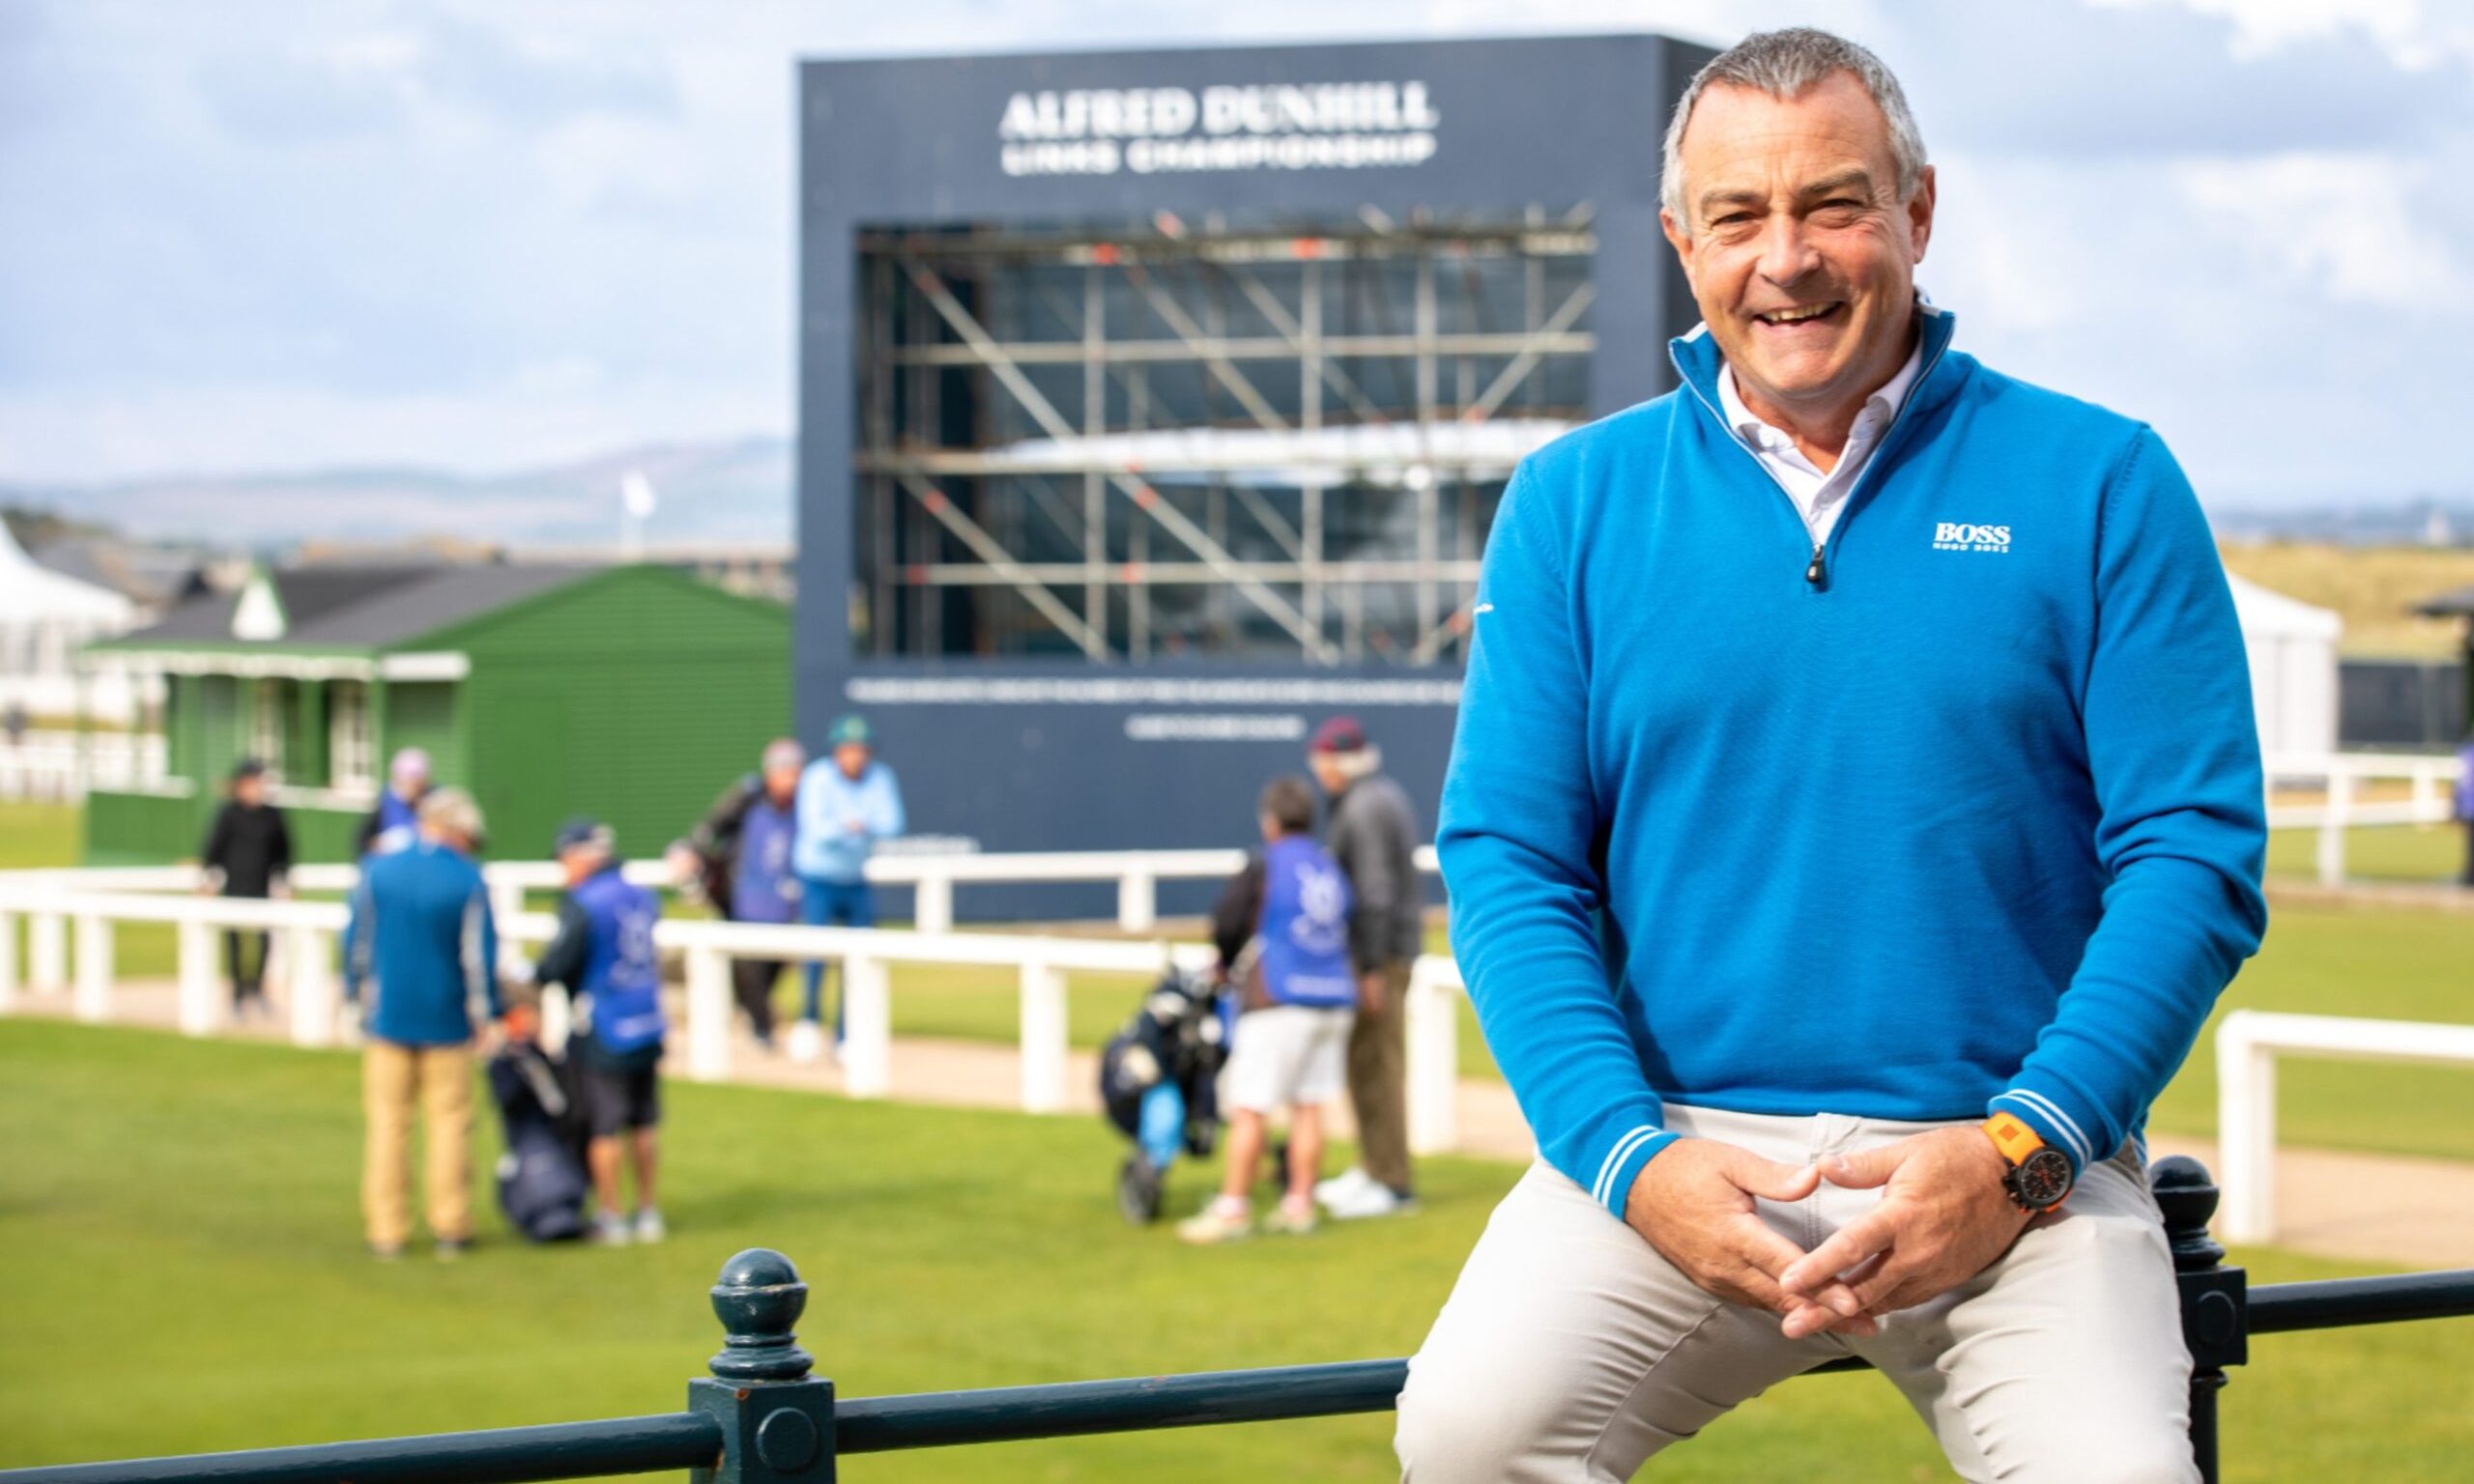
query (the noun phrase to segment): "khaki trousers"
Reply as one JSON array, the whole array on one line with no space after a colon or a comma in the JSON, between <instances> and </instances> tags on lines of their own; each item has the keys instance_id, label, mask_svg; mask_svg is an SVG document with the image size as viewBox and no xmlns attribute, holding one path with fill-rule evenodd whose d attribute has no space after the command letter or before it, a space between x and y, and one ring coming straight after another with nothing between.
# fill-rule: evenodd
<instances>
[{"instance_id":1,"label":"khaki trousers","mask_svg":"<svg viewBox=\"0 0 2474 1484\"><path fill-rule=\"evenodd\" d=\"M446 1241L472 1237L470 1155L473 1110L473 1066L470 1045L411 1046L373 1040L364 1052L364 1102L366 1132L362 1196L367 1240L376 1246L401 1246L411 1235L410 1178L412 1131L417 1099L426 1127L425 1213L432 1236Z\"/></svg>"},{"instance_id":2,"label":"khaki trousers","mask_svg":"<svg viewBox=\"0 0 2474 1484\"><path fill-rule=\"evenodd\" d=\"M2061 1212L2038 1218L1990 1270L1933 1302L1885 1317L1878 1338L1782 1337L1778 1317L1706 1295L1568 1178L1538 1162L1498 1208L1409 1372L1395 1438L1405 1482L1511 1484L1517 1481L1620 1484L1667 1445L1693 1436L1733 1407L1821 1362L1855 1353L1904 1392L1965 1480L2029 1484L2198 1484L2187 1433L2190 1360L2181 1336L2176 1287L2162 1224L2134 1146L2089 1169ZM1774 1118L1667 1106L1667 1126L1792 1164L1877 1146L1936 1126L1840 1117ZM1771 1227L1806 1249L1878 1201L1879 1192L1824 1185L1815 1196L1792 1205L1759 1204ZM1813 1458L1815 1477L1872 1477L1859 1457Z\"/></svg>"},{"instance_id":3,"label":"khaki trousers","mask_svg":"<svg viewBox=\"0 0 2474 1484\"><path fill-rule=\"evenodd\" d=\"M1384 1001L1379 1011L1367 1012L1362 1002L1348 1042L1347 1082L1360 1143L1361 1164L1373 1180L1401 1192L1413 1188L1405 1097L1405 1005L1411 966L1407 960L1395 960L1383 966Z\"/></svg>"}]
</instances>

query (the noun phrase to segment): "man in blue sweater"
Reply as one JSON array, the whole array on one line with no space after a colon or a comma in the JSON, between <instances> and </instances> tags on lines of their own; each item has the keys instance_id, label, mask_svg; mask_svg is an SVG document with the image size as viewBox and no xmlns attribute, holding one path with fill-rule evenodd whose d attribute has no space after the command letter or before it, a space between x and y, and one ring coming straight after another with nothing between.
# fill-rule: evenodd
<instances>
[{"instance_id":1,"label":"man in blue sweater","mask_svg":"<svg viewBox=\"0 0 2474 1484\"><path fill-rule=\"evenodd\" d=\"M1898 1384L1968 1480L2196 1481L2171 1260L2142 1169L2141 1122L2264 927L2262 787L2241 639L2209 532L2179 469L2145 426L1999 374L1951 347L1954 324L1913 287L1934 223L1936 182L1896 81L1870 53L1824 32L1756 35L1712 62L1685 91L1667 137L1663 218L1706 324L1674 345L1680 389L1569 435L1523 461L1493 523L1439 838L1456 949L1489 1043L1539 1139L1541 1158L1500 1207L1409 1373L1396 1441L1408 1479L1614 1481L1774 1382L1852 1352Z\"/></svg>"},{"instance_id":2,"label":"man in blue sweater","mask_svg":"<svg viewBox=\"0 0 2474 1484\"><path fill-rule=\"evenodd\" d=\"M454 1257L471 1242L470 1173L475 1011L496 1019L504 1010L496 975L497 945L487 888L470 854L482 830L480 812L463 789L427 792L420 801L417 834L402 849L364 856L342 944L344 997L360 1010L363 1034L366 1131L363 1194L367 1241L373 1254L388 1261L401 1256L410 1232L409 1173L412 1127L417 1102L426 1123L425 1213L441 1257Z\"/></svg>"}]
</instances>

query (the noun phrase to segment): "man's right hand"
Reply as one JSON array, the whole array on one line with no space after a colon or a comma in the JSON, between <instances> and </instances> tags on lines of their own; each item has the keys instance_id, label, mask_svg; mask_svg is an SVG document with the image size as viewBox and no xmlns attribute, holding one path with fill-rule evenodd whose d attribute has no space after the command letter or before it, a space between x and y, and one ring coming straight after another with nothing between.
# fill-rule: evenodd
<instances>
[{"instance_id":1,"label":"man's right hand","mask_svg":"<svg viewBox=\"0 0 2474 1484\"><path fill-rule=\"evenodd\" d=\"M1847 1283L1834 1280L1804 1298L1786 1293L1778 1276L1806 1253L1760 1219L1755 1198L1793 1203L1812 1194L1821 1180L1817 1166L1791 1167L1766 1160L1743 1149L1716 1140L1683 1137L1658 1153L1642 1169L1626 1197L1625 1220L1697 1287L1720 1298L1788 1316L1812 1308L1829 1316L1827 1324L1802 1327L1868 1336L1879 1331Z\"/></svg>"}]
</instances>

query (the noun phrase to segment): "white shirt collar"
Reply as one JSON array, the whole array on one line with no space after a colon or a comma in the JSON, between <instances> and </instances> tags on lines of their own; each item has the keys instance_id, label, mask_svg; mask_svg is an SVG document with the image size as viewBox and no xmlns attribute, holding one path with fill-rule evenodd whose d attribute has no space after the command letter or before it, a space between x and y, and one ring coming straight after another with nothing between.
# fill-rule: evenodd
<instances>
[{"instance_id":1,"label":"white shirt collar","mask_svg":"<svg viewBox=\"0 0 2474 1484\"><path fill-rule=\"evenodd\" d=\"M1921 371L1922 337L1919 333L1917 344L1897 372L1869 396L1851 432L1849 452L1854 452L1859 442L1868 449L1898 411ZM1755 451L1794 449L1794 442L1788 434L1766 423L1742 402L1731 365L1722 361L1718 389L1722 412L1729 427Z\"/></svg>"}]
</instances>

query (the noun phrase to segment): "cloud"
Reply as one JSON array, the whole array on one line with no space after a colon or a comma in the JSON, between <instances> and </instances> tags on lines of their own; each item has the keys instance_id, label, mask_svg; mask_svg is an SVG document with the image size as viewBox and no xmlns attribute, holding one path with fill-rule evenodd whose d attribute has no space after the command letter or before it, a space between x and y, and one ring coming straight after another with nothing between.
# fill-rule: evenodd
<instances>
[{"instance_id":1,"label":"cloud","mask_svg":"<svg viewBox=\"0 0 2474 1484\"><path fill-rule=\"evenodd\" d=\"M260 0L169 7L129 0L0 1L0 479L101 477L161 470L270 469L388 458L501 469L656 438L789 432L793 399L796 57L1502 32L1508 13L1479 0L1262 0L1246 7L1094 0L912 0L894 8L762 0L683 9L665 0L367 0L354 5ZM2474 200L2445 187L2474 173L2474 8L2448 0L1532 0L1516 16L1524 30L1656 29L1721 45L1755 26L1820 23L1872 43L1904 77L1942 173L1942 216L1924 282L1960 315L1964 343L1993 364L2157 421L2212 500L2467 488L2458 458L2427 437L2466 390L2461 346L2474 330Z\"/></svg>"}]
</instances>

